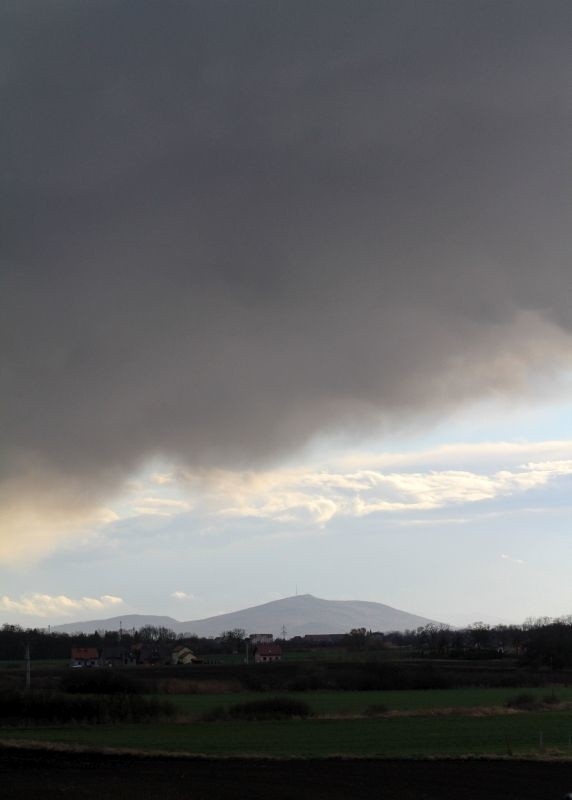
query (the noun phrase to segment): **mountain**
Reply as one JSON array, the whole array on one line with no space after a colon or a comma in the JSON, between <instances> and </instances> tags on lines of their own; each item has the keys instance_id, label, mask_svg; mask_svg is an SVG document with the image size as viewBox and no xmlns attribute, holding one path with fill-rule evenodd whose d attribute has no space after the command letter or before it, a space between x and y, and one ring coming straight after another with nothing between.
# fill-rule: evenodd
<instances>
[{"instance_id":1,"label":"mountain","mask_svg":"<svg viewBox=\"0 0 572 800\"><path fill-rule=\"evenodd\" d=\"M322 599L306 594L283 599L246 609L210 618L180 624L179 630L189 631L202 636L219 635L222 631L242 627L247 633L258 632L267 632L279 636L284 625L289 638L298 635L326 633L345 633L353 628L364 627L368 629L381 631L402 630L427 624L430 620L395 609L379 603L360 601L335 601Z\"/></svg>"},{"instance_id":2,"label":"mountain","mask_svg":"<svg viewBox=\"0 0 572 800\"><path fill-rule=\"evenodd\" d=\"M139 628L147 624L167 627L178 633L190 633L205 637L218 636L224 631L242 627L247 633L271 633L278 637L285 626L287 638L301 635L327 633L347 633L353 628L363 627L369 630L386 632L397 630L413 629L435 621L424 617L402 611L380 603L363 601L340 601L320 599L309 594L305 594L274 601L241 610L199 620L180 622L170 617L139 615L127 615L104 620L70 623L54 627L56 631L92 633L96 630L118 630L121 623L124 629Z\"/></svg>"},{"instance_id":3,"label":"mountain","mask_svg":"<svg viewBox=\"0 0 572 800\"><path fill-rule=\"evenodd\" d=\"M100 620L83 621L61 624L56 626L52 626L52 631L67 633L82 633L91 634L101 630L119 630L120 626L123 630L139 629L147 625L151 625L157 627L164 627L174 630L181 624L178 620L168 616L163 616L132 614Z\"/></svg>"}]
</instances>

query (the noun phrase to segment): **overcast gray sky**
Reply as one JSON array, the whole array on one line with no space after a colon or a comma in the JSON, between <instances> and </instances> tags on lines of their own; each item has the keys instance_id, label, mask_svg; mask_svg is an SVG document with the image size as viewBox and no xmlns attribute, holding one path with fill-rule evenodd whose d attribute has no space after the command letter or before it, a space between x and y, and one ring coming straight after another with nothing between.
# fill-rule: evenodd
<instances>
[{"instance_id":1,"label":"overcast gray sky","mask_svg":"<svg viewBox=\"0 0 572 800\"><path fill-rule=\"evenodd\" d=\"M0 9L1 189L0 336L0 555L7 597L83 595L61 565L38 561L70 550L90 565L94 538L131 526L124 558L141 553L150 534L161 537L167 508L180 511L178 545L169 540L164 551L194 559L193 534L207 520L234 519L231 541L239 542L250 524L264 542L243 557L263 564L272 526L259 507L284 508L301 489L289 470L344 473L338 462L348 451L425 449L424 437L441 424L435 446L448 444L446 420L465 419L457 438L543 439L528 410L529 430L514 431L509 418L522 402L541 409L556 396L566 409L571 356L570 159L572 5L568 2L299 0L164 2L117 0L18 1ZM354 549L359 520L398 510L386 479L373 498L353 486L367 510L353 511L322 488L313 520L326 528L335 517L341 565ZM92 584L90 596L124 597L127 588ZM292 564L309 550L302 534L289 545ZM554 423L549 439L567 441L569 432ZM146 504L145 481L165 492ZM487 476L521 465L491 462ZM484 429L473 408L485 408L492 427ZM229 555L221 552L208 569L221 569ZM410 610L429 613L420 594ZM506 437L498 420L500 398L506 419ZM185 515L200 506L200 522ZM346 593L360 595L358 579Z\"/></svg>"}]
</instances>

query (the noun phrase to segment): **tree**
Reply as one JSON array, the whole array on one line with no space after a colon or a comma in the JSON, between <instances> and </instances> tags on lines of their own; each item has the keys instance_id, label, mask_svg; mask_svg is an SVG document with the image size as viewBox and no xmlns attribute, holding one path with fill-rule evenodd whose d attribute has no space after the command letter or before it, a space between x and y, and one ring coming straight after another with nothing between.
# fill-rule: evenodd
<instances>
[{"instance_id":1,"label":"tree","mask_svg":"<svg viewBox=\"0 0 572 800\"><path fill-rule=\"evenodd\" d=\"M350 640L349 642L352 649L360 650L364 648L366 643L367 636L367 632L366 628L355 628L350 630Z\"/></svg>"},{"instance_id":2,"label":"tree","mask_svg":"<svg viewBox=\"0 0 572 800\"><path fill-rule=\"evenodd\" d=\"M572 626L566 622L554 621L547 624L537 626L528 630L525 646L525 651L522 657L524 663L558 669L572 665Z\"/></svg>"},{"instance_id":3,"label":"tree","mask_svg":"<svg viewBox=\"0 0 572 800\"><path fill-rule=\"evenodd\" d=\"M443 655L449 650L451 642L451 631L449 626L445 624L433 623L428 623L422 630L422 640L426 645L430 653Z\"/></svg>"},{"instance_id":4,"label":"tree","mask_svg":"<svg viewBox=\"0 0 572 800\"><path fill-rule=\"evenodd\" d=\"M490 639L491 631L490 626L481 621L477 621L467 629L473 646L478 649L483 649L488 647L490 643Z\"/></svg>"},{"instance_id":5,"label":"tree","mask_svg":"<svg viewBox=\"0 0 572 800\"><path fill-rule=\"evenodd\" d=\"M175 632L168 628L162 626L144 625L139 631L139 636L141 641L146 642L173 641L177 639Z\"/></svg>"},{"instance_id":6,"label":"tree","mask_svg":"<svg viewBox=\"0 0 572 800\"><path fill-rule=\"evenodd\" d=\"M246 637L246 633L244 629L240 628L236 628L228 631L224 631L221 635L222 644L226 649L232 653L238 653L242 643Z\"/></svg>"}]
</instances>

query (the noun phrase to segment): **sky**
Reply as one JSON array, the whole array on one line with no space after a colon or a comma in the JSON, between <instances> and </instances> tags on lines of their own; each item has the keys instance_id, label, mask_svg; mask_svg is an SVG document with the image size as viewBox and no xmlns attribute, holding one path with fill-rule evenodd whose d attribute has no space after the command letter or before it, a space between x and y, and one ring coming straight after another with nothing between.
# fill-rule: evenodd
<instances>
[{"instance_id":1,"label":"sky","mask_svg":"<svg viewBox=\"0 0 572 800\"><path fill-rule=\"evenodd\" d=\"M569 579L572 470L572 309L570 156L572 7L569 2L516 0L240 0L136 0L20 0L0 8L0 220L0 622L37 625L134 613L169 614L181 620L195 619L303 592L333 599L373 600L454 624L572 613Z\"/></svg>"}]
</instances>

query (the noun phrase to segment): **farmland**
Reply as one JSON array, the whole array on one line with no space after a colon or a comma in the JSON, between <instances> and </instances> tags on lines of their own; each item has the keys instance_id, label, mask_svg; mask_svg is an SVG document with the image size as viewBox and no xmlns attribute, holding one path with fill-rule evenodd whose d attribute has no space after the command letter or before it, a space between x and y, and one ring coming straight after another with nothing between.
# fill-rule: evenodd
<instances>
[{"instance_id":1,"label":"farmland","mask_svg":"<svg viewBox=\"0 0 572 800\"><path fill-rule=\"evenodd\" d=\"M122 797L122 786L147 788L145 780L134 774L133 764L140 764L156 794L166 800L172 797L157 788L167 764L177 764L172 798L234 797L230 774L249 782L252 797L264 796L273 780L284 783L297 770L297 797L368 797L380 780L388 781L384 798L448 797L451 783L462 785L463 775L494 779L496 795L485 785L475 784L465 798L504 798L500 788L520 782L525 759L534 759L535 779L547 787L552 782L561 796L572 787L572 768L572 689L567 672L526 672L513 662L417 662L408 659L400 663L284 663L262 666L204 664L187 668L164 665L146 669L74 672L56 663L36 664L31 686L38 694L65 691L71 677L97 685L100 678L122 677L137 692L136 697L166 701L174 706L175 717L99 724L23 723L0 728L0 768L5 772L32 751L46 767L17 777L15 793L5 797L23 798L36 787L51 787L52 797L80 788L85 798L96 797L104 784L109 798ZM232 717L223 710L274 696L308 704L309 718L253 720ZM5 666L2 675L8 692L21 685L21 671ZM552 797L540 794L524 780L521 798ZM90 764L88 784L81 782L80 771L84 762ZM179 780L197 788L191 796ZM291 797L286 788L276 797ZM512 702L523 694L528 702Z\"/></svg>"},{"instance_id":2,"label":"farmland","mask_svg":"<svg viewBox=\"0 0 572 800\"><path fill-rule=\"evenodd\" d=\"M541 686L523 687L523 676L503 665L455 667L455 675L472 675L491 684L445 688L287 690L279 688L300 675L289 664L263 669L204 665L199 669L162 668L121 673L149 698L170 702L175 708L175 718L110 724L24 724L0 728L0 768L6 776L14 769L13 789L3 796L19 800L43 788L53 797L80 790L86 799L100 796L103 786L109 799L123 797L126 786L166 800L177 798L235 798L237 780L248 781L250 797L265 797L274 781L281 784L274 796L289 799L289 779L296 780L296 796L318 798L369 797L383 780L385 798L448 798L454 784L467 800L512 796L513 786L522 784L518 798L561 797L572 785L572 687L543 680ZM212 712L271 697L301 701L309 706L310 718L278 720L218 719ZM348 674L355 685L369 684L371 676L403 677L406 672L374 672L366 663L353 672L340 672L340 667L320 667L323 682ZM39 693L63 687L70 670L47 664L35 672ZM439 668L431 672L422 664L422 674L438 684L445 673ZM86 672L72 676L86 679L116 675L112 673ZM508 701L526 693L528 703L509 708ZM264 690L250 691L245 676L252 675ZM166 791L161 782L166 768L175 776ZM464 780L473 781L470 792L462 789ZM552 785L558 794L538 792ZM35 768L21 768L27 757ZM524 770L530 770L530 778L523 780ZM496 781L492 790L485 781ZM412 671L412 684L419 682Z\"/></svg>"},{"instance_id":3,"label":"farmland","mask_svg":"<svg viewBox=\"0 0 572 800\"><path fill-rule=\"evenodd\" d=\"M372 706L384 706L390 711L428 711L442 709L461 709L501 707L505 705L508 699L515 695L515 690L507 688L477 688L388 691L336 691L290 692L284 694L290 697L307 702L315 714L328 716L347 715L362 715ZM203 714L217 707L225 707L238 702L245 702L260 698L260 692L239 692L235 693L191 694L170 695L169 700L175 704L180 713L191 715ZM526 693L539 700L554 693L558 700L572 703L572 687L562 687L552 690L542 687L526 689Z\"/></svg>"},{"instance_id":4,"label":"farmland","mask_svg":"<svg viewBox=\"0 0 572 800\"><path fill-rule=\"evenodd\" d=\"M123 800L128 795L166 800L235 800L246 795L253 800L271 797L277 800L289 800L293 797L317 800L342 800L381 797L385 800L442 800L446 798L462 798L466 800L550 800L563 797L572 785L570 766L564 763L528 760L519 762L495 759L433 760L356 760L346 759L281 761L277 760L237 759L225 760L123 755L7 748L0 751L3 782L2 796L8 800L26 800L37 795L52 798L80 796L85 800Z\"/></svg>"},{"instance_id":5,"label":"farmland","mask_svg":"<svg viewBox=\"0 0 572 800\"><path fill-rule=\"evenodd\" d=\"M53 742L99 748L103 747L224 756L250 756L320 758L337 755L364 757L414 757L476 755L537 755L549 752L572 757L572 714L553 712L540 714L523 714L495 717L424 717L380 719L284 721L276 722L226 722L185 724L165 723L62 727L23 729L0 729L0 740Z\"/></svg>"},{"instance_id":6,"label":"farmland","mask_svg":"<svg viewBox=\"0 0 572 800\"><path fill-rule=\"evenodd\" d=\"M97 748L101 747L198 754L213 756L251 756L321 758L336 755L367 757L403 757L454 756L472 754L503 755L540 755L549 752L572 757L572 713L567 710L554 711L501 713L480 715L464 714L386 716L375 718L332 719L318 718L299 720L259 722L237 721L209 722L160 722L132 724L36 727L14 727L0 729L0 740L53 742Z\"/></svg>"}]
</instances>

